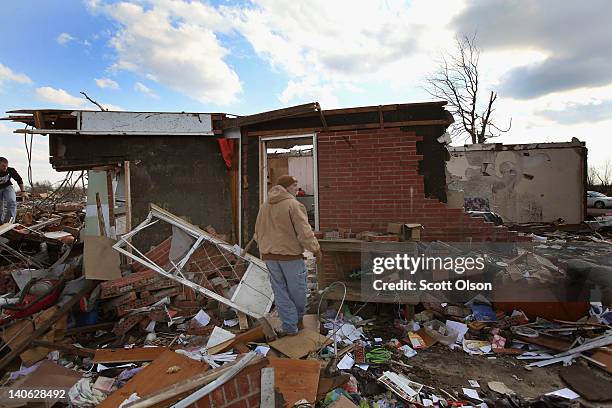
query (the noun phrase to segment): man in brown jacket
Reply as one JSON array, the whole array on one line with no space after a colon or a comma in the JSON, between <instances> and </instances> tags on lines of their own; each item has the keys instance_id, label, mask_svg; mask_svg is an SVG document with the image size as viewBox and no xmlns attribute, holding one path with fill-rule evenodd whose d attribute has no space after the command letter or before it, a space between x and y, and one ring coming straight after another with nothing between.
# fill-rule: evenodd
<instances>
[{"instance_id":1,"label":"man in brown jacket","mask_svg":"<svg viewBox=\"0 0 612 408\"><path fill-rule=\"evenodd\" d=\"M268 199L259 210L255 228L255 236L261 256L267 266L278 312L283 324L283 332L288 335L295 335L301 327L301 320L305 312L307 287L307 271L304 261L303 252L307 250L313 253L319 260L321 256L319 244L308 221L306 209L295 197L298 189L296 178L285 174L277 179L277 184L268 192Z\"/></svg>"}]
</instances>

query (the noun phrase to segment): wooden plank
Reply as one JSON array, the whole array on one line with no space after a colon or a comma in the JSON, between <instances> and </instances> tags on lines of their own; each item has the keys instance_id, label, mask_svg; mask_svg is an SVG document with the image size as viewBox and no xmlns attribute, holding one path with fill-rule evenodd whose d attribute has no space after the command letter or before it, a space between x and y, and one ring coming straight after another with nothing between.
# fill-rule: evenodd
<instances>
[{"instance_id":1,"label":"wooden plank","mask_svg":"<svg viewBox=\"0 0 612 408\"><path fill-rule=\"evenodd\" d=\"M608 373L612 374L612 350L606 349L604 350L599 350L597 351L593 354L591 356L592 359L604 365L605 365L605 369Z\"/></svg>"},{"instance_id":2,"label":"wooden plank","mask_svg":"<svg viewBox=\"0 0 612 408\"><path fill-rule=\"evenodd\" d=\"M115 170L107 170L106 173L108 202L109 212L110 238L116 239L116 221L114 211L115 203L113 187L112 180L112 174Z\"/></svg>"},{"instance_id":3,"label":"wooden plank","mask_svg":"<svg viewBox=\"0 0 612 408\"><path fill-rule=\"evenodd\" d=\"M299 359L306 356L311 352L316 351L331 340L322 335L309 329L303 329L294 336L286 336L269 343L270 346L291 358L295 359Z\"/></svg>"},{"instance_id":4,"label":"wooden plank","mask_svg":"<svg viewBox=\"0 0 612 408\"><path fill-rule=\"evenodd\" d=\"M160 389L151 394L145 395L138 401L125 405L125 408L167 407L191 394L199 388L211 383L232 369L235 365L240 364L240 359L233 362L229 362L215 369L204 372L188 379ZM240 373L240 375L252 373L256 370L260 371L268 362L260 356L256 356ZM159 404L163 401L163 405Z\"/></svg>"},{"instance_id":5,"label":"wooden plank","mask_svg":"<svg viewBox=\"0 0 612 408\"><path fill-rule=\"evenodd\" d=\"M309 103L286 108L269 111L251 115L228 119L224 119L222 123L222 129L234 128L247 125L290 117L306 113L316 113L320 108L317 102L313 103Z\"/></svg>"},{"instance_id":6,"label":"wooden plank","mask_svg":"<svg viewBox=\"0 0 612 408\"><path fill-rule=\"evenodd\" d=\"M112 394L101 403L97 408L116 408L134 392L141 396L152 394L161 389L177 383L185 381L198 376L202 373L207 370L207 364L186 357L167 349L148 365L132 378L122 387ZM179 371L167 369L176 366L180 367Z\"/></svg>"},{"instance_id":7,"label":"wooden plank","mask_svg":"<svg viewBox=\"0 0 612 408\"><path fill-rule=\"evenodd\" d=\"M96 192L96 201L97 215L99 227L100 236L106 236L106 231L104 217L102 209L101 201L99 192Z\"/></svg>"},{"instance_id":8,"label":"wooden plank","mask_svg":"<svg viewBox=\"0 0 612 408\"><path fill-rule=\"evenodd\" d=\"M298 400L305 399L310 403L314 404L316 400L318 386L320 373L320 364L318 360L308 360L282 359L270 357L269 360L270 364L274 369L275 386L283 396L286 402L286 406L293 407Z\"/></svg>"},{"instance_id":9,"label":"wooden plank","mask_svg":"<svg viewBox=\"0 0 612 408\"><path fill-rule=\"evenodd\" d=\"M93 359L93 363L116 363L139 362L153 361L166 351L168 349L164 347L143 347L145 348L121 349L101 349L95 350L95 355Z\"/></svg>"},{"instance_id":10,"label":"wooden plank","mask_svg":"<svg viewBox=\"0 0 612 408\"><path fill-rule=\"evenodd\" d=\"M239 326L240 330L248 330L249 327L247 315L241 312L237 312L238 317L239 321Z\"/></svg>"},{"instance_id":11,"label":"wooden plank","mask_svg":"<svg viewBox=\"0 0 612 408\"><path fill-rule=\"evenodd\" d=\"M515 339L523 342L542 346L550 349L554 351L562 352L566 351L570 348L571 344L570 342L559 338L549 337L541 335L537 337L528 337L517 335L516 334Z\"/></svg>"},{"instance_id":12,"label":"wooden plank","mask_svg":"<svg viewBox=\"0 0 612 408\"><path fill-rule=\"evenodd\" d=\"M80 348L72 345L66 344L57 343L41 340L33 340L32 345L45 348L49 350L57 350L61 351L66 354L70 354L79 356L84 357L91 357L95 355L95 350L87 348Z\"/></svg>"},{"instance_id":13,"label":"wooden plank","mask_svg":"<svg viewBox=\"0 0 612 408\"><path fill-rule=\"evenodd\" d=\"M254 342L260 340L265 341L265 336L263 327L264 326L260 325L244 333L242 333L231 339L225 342L215 346L209 349L209 354L217 354L221 352L225 351L229 349L234 345L240 343L246 344L250 342Z\"/></svg>"},{"instance_id":14,"label":"wooden plank","mask_svg":"<svg viewBox=\"0 0 612 408\"><path fill-rule=\"evenodd\" d=\"M261 369L261 375L260 398L260 408L275 408L275 380L274 382L275 371L273 367L267 367Z\"/></svg>"},{"instance_id":15,"label":"wooden plank","mask_svg":"<svg viewBox=\"0 0 612 408\"><path fill-rule=\"evenodd\" d=\"M328 131L339 131L356 130L375 129L380 127L380 123L378 122L372 123L349 125L338 125L330 126L326 129L320 126L316 127L312 127L291 129L292 128L277 130L249 131L248 136L267 136L290 135L305 133ZM422 126L444 126L449 124L449 120L422 120L418 121L409 121L385 122L386 127Z\"/></svg>"}]
</instances>

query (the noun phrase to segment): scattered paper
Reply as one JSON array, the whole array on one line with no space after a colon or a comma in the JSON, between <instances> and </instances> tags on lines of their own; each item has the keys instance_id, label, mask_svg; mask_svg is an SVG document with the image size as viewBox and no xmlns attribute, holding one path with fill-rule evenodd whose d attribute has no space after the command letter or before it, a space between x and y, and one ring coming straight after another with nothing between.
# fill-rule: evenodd
<instances>
[{"instance_id":1,"label":"scattered paper","mask_svg":"<svg viewBox=\"0 0 612 408\"><path fill-rule=\"evenodd\" d=\"M447 328L457 333L458 333L457 340L456 342L460 344L463 342L464 336L467 331L468 331L468 327L467 325L463 323L450 320L447 320L446 323Z\"/></svg>"},{"instance_id":2,"label":"scattered paper","mask_svg":"<svg viewBox=\"0 0 612 408\"><path fill-rule=\"evenodd\" d=\"M155 331L156 321L152 320L151 320L145 329L146 332L150 333L154 333Z\"/></svg>"},{"instance_id":3,"label":"scattered paper","mask_svg":"<svg viewBox=\"0 0 612 408\"><path fill-rule=\"evenodd\" d=\"M414 356L417 355L417 352L409 346L407 345L405 345L399 348L401 349L405 356L409 358Z\"/></svg>"},{"instance_id":4,"label":"scattered paper","mask_svg":"<svg viewBox=\"0 0 612 408\"><path fill-rule=\"evenodd\" d=\"M382 342L382 338L376 337L375 336L374 341L379 343Z\"/></svg>"},{"instance_id":5,"label":"scattered paper","mask_svg":"<svg viewBox=\"0 0 612 408\"><path fill-rule=\"evenodd\" d=\"M231 319L229 320L224 320L224 325L228 327L233 327L238 325L239 324L239 320L237 319Z\"/></svg>"},{"instance_id":6,"label":"scattered paper","mask_svg":"<svg viewBox=\"0 0 612 408\"><path fill-rule=\"evenodd\" d=\"M581 396L568 388L565 388L545 394L546 395L553 395L572 400L580 397Z\"/></svg>"},{"instance_id":7,"label":"scattered paper","mask_svg":"<svg viewBox=\"0 0 612 408\"><path fill-rule=\"evenodd\" d=\"M367 371L369 367L369 364L356 364L357 367L365 371Z\"/></svg>"},{"instance_id":8,"label":"scattered paper","mask_svg":"<svg viewBox=\"0 0 612 408\"><path fill-rule=\"evenodd\" d=\"M471 387L477 388L481 388L480 387L479 383L475 380L468 380L469 383Z\"/></svg>"},{"instance_id":9,"label":"scattered paper","mask_svg":"<svg viewBox=\"0 0 612 408\"><path fill-rule=\"evenodd\" d=\"M463 339L463 350L467 353L473 355L477 355L489 353L492 349L491 345L488 341L478 340L469 340Z\"/></svg>"},{"instance_id":10,"label":"scattered paper","mask_svg":"<svg viewBox=\"0 0 612 408\"><path fill-rule=\"evenodd\" d=\"M497 381L493 381L487 383L488 388L493 391L502 394L510 396L515 394L514 391L509 388L502 382Z\"/></svg>"},{"instance_id":11,"label":"scattered paper","mask_svg":"<svg viewBox=\"0 0 612 408\"><path fill-rule=\"evenodd\" d=\"M235 337L236 335L222 328L215 326L208 340L206 347L210 348L225 342Z\"/></svg>"},{"instance_id":12,"label":"scattered paper","mask_svg":"<svg viewBox=\"0 0 612 408\"><path fill-rule=\"evenodd\" d=\"M429 406L433 406L434 404L434 402L432 400L428 399L423 399L422 402L423 406L427 407Z\"/></svg>"},{"instance_id":13,"label":"scattered paper","mask_svg":"<svg viewBox=\"0 0 612 408\"><path fill-rule=\"evenodd\" d=\"M263 356L266 356L270 349L270 347L264 346L257 346L254 351L259 354Z\"/></svg>"},{"instance_id":14,"label":"scattered paper","mask_svg":"<svg viewBox=\"0 0 612 408\"><path fill-rule=\"evenodd\" d=\"M351 353L346 353L337 365L338 369L343 370L349 370L352 368L355 363L355 361L350 354Z\"/></svg>"},{"instance_id":15,"label":"scattered paper","mask_svg":"<svg viewBox=\"0 0 612 408\"><path fill-rule=\"evenodd\" d=\"M133 402L137 401L141 399L138 395L137 393L134 393L132 394L120 404L118 408L121 408Z\"/></svg>"},{"instance_id":16,"label":"scattered paper","mask_svg":"<svg viewBox=\"0 0 612 408\"><path fill-rule=\"evenodd\" d=\"M476 400L481 400L481 398L479 396L477 391L473 389L467 388L462 388L464 394L471 398L478 399Z\"/></svg>"},{"instance_id":17,"label":"scattered paper","mask_svg":"<svg viewBox=\"0 0 612 408\"><path fill-rule=\"evenodd\" d=\"M209 315L208 315L205 311L201 310L193 317L200 326L207 326L211 319Z\"/></svg>"},{"instance_id":18,"label":"scattered paper","mask_svg":"<svg viewBox=\"0 0 612 408\"><path fill-rule=\"evenodd\" d=\"M407 334L409 335L408 336L413 348L416 349L422 349L426 347L426 346L425 342L421 336L416 333L411 332Z\"/></svg>"},{"instance_id":19,"label":"scattered paper","mask_svg":"<svg viewBox=\"0 0 612 408\"><path fill-rule=\"evenodd\" d=\"M364 337L362 328L357 329L354 325L348 323L344 323L346 324L343 324L338 333L342 336L347 338L351 343Z\"/></svg>"}]
</instances>

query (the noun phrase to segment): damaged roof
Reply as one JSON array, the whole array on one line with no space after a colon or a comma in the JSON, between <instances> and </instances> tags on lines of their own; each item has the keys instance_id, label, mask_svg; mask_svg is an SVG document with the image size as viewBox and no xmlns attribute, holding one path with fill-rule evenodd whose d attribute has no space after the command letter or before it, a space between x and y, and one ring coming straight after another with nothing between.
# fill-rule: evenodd
<instances>
[{"instance_id":1,"label":"damaged roof","mask_svg":"<svg viewBox=\"0 0 612 408\"><path fill-rule=\"evenodd\" d=\"M14 133L52 134L56 133L91 134L197 134L209 134L220 135L227 130L246 127L250 135L282 133L288 130L301 132L347 130L407 126L429 126L434 125L447 126L453 123L452 115L443 108L445 101L381 105L325 110L316 102L309 103L245 116L235 116L225 113L148 112L106 111L46 109L25 109L8 111L9 116L1 119L22 123L33 129L19 129ZM150 128L138 128L132 131L113 128L93 130L82 128L83 118L98 117L109 117L108 114L115 118L122 116L136 118L142 122L142 114L147 120L152 116L168 118L198 118L201 123L203 116L210 117L210 130L204 131L195 127L183 132L175 132L164 129L156 131Z\"/></svg>"}]
</instances>

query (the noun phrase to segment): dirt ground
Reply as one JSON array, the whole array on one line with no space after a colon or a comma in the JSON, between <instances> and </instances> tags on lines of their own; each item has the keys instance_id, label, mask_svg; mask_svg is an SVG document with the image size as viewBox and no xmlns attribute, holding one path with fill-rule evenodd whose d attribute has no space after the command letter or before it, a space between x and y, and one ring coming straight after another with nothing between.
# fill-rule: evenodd
<instances>
[{"instance_id":1,"label":"dirt ground","mask_svg":"<svg viewBox=\"0 0 612 408\"><path fill-rule=\"evenodd\" d=\"M471 388L467 380L476 380L486 390L486 383L492 381L500 381L523 398L534 398L551 391L566 387L558 375L559 366L553 366L533 369L529 371L523 367L528 363L517 359L513 356L499 355L494 359L490 359L484 356L469 355L460 349L450 350L447 346L436 344L426 350L419 351L417 355L406 362L415 367L411 374L414 379L424 384L434 385L450 392L451 389L460 391L462 387Z\"/></svg>"}]
</instances>

